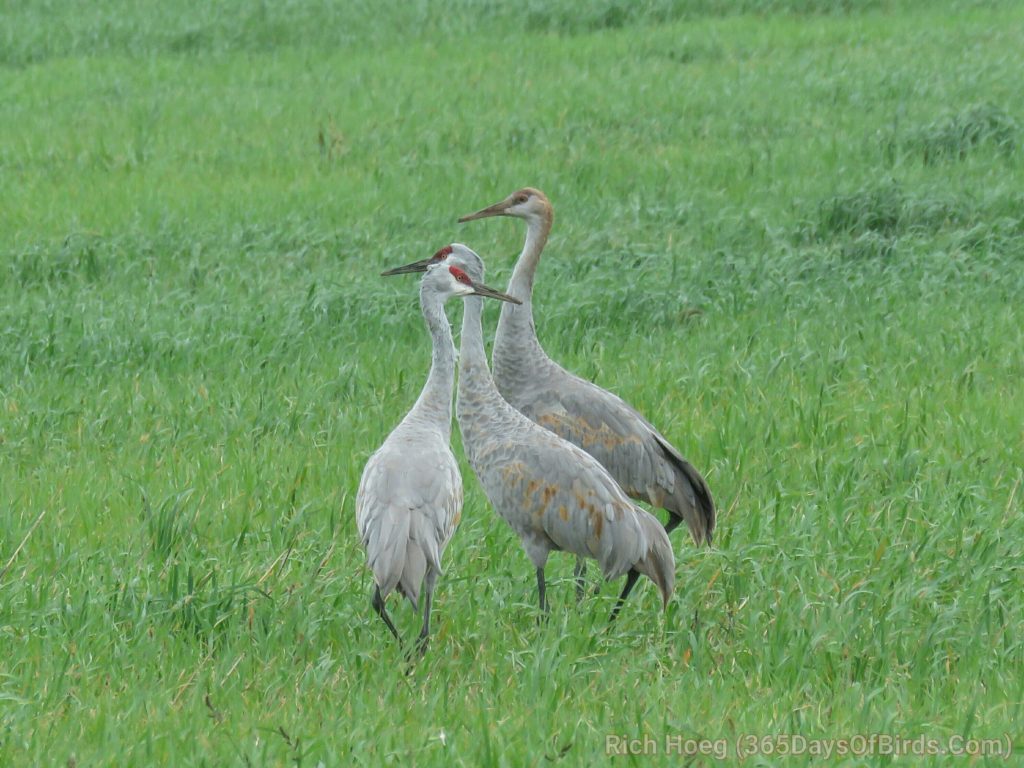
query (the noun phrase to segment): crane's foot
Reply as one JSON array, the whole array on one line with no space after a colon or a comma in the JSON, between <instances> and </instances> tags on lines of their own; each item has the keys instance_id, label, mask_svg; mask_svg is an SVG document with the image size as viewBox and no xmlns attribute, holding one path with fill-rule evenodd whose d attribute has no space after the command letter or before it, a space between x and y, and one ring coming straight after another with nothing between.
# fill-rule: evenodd
<instances>
[{"instance_id":1,"label":"crane's foot","mask_svg":"<svg viewBox=\"0 0 1024 768\"><path fill-rule=\"evenodd\" d=\"M419 658L423 658L425 655L429 645L429 634L421 634L417 639L415 646L415 650Z\"/></svg>"},{"instance_id":2,"label":"crane's foot","mask_svg":"<svg viewBox=\"0 0 1024 768\"><path fill-rule=\"evenodd\" d=\"M406 674L411 674L413 666L418 662L424 658L429 645L429 636L420 635L412 647L406 650L404 655L407 666Z\"/></svg>"}]
</instances>

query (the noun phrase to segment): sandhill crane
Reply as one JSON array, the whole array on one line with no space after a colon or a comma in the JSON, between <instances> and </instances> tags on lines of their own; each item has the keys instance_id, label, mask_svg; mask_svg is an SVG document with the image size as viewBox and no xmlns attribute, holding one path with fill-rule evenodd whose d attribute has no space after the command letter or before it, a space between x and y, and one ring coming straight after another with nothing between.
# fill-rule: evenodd
<instances>
[{"instance_id":1,"label":"sandhill crane","mask_svg":"<svg viewBox=\"0 0 1024 768\"><path fill-rule=\"evenodd\" d=\"M503 305L495 336L492 355L494 381L503 397L524 415L595 456L631 498L668 510L669 516L664 528L669 533L685 520L695 543L711 542L717 517L711 493L703 477L659 431L630 405L617 396L569 372L549 358L539 343L532 317L532 291L535 272L552 227L553 209L547 197L535 188L524 188L495 204L459 219L459 223L494 216L513 216L527 222L526 239L506 292L522 300L521 306Z\"/></svg>"},{"instance_id":2,"label":"sandhill crane","mask_svg":"<svg viewBox=\"0 0 1024 768\"><path fill-rule=\"evenodd\" d=\"M515 530L535 568L540 610L548 612L544 571L550 552L562 550L596 560L609 581L627 573L627 580L610 617L614 620L641 573L655 582L666 606L674 586L674 556L666 533L655 517L633 504L608 473L592 456L527 418L501 398L487 365L481 326L482 301L469 296L464 305L456 412L467 457L494 509ZM428 259L394 271L416 271L439 259L465 271L474 285L483 279L483 265L478 255L462 244L452 244Z\"/></svg>"},{"instance_id":3,"label":"sandhill crane","mask_svg":"<svg viewBox=\"0 0 1024 768\"><path fill-rule=\"evenodd\" d=\"M430 269L421 281L420 306L432 339L432 363L425 387L410 411L367 462L360 481L356 501L356 524L376 583L371 604L395 638L402 642L385 606L385 599L396 588L418 609L421 586L425 592L422 627L416 646L421 655L428 644L432 596L445 548L459 522L463 500L462 478L450 447L455 351L450 327L444 311L444 302L453 296L484 295L510 301L517 301L481 285L471 285L462 273L440 264Z\"/></svg>"}]
</instances>

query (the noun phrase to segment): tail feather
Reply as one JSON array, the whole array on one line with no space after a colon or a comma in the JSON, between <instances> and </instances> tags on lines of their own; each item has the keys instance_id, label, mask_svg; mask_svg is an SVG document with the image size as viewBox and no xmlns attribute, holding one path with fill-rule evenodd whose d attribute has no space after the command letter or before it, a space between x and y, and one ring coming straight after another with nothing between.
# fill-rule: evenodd
<instances>
[{"instance_id":1,"label":"tail feather","mask_svg":"<svg viewBox=\"0 0 1024 768\"><path fill-rule=\"evenodd\" d=\"M414 608L419 609L418 600L426 573L430 571L441 573L440 552L429 520L421 514L413 514L410 519L408 537L403 570L399 584L399 591L413 603Z\"/></svg>"},{"instance_id":2,"label":"tail feather","mask_svg":"<svg viewBox=\"0 0 1024 768\"><path fill-rule=\"evenodd\" d=\"M402 595L409 599L415 610L419 609L419 597L427 567L427 560L422 549L416 541L410 541L407 546L403 570L398 584L398 588Z\"/></svg>"},{"instance_id":3,"label":"tail feather","mask_svg":"<svg viewBox=\"0 0 1024 768\"><path fill-rule=\"evenodd\" d=\"M673 466L677 473L677 481L675 491L672 496L665 500L665 506L671 513L684 519L695 544L712 543L717 517L715 505L709 488L703 476L667 442L659 438L658 440L666 458Z\"/></svg>"},{"instance_id":4,"label":"tail feather","mask_svg":"<svg viewBox=\"0 0 1024 768\"><path fill-rule=\"evenodd\" d=\"M369 564L382 596L385 597L394 590L402 578L409 546L409 519L407 515L397 515L392 518L380 517L372 521L366 537L366 544Z\"/></svg>"},{"instance_id":5,"label":"tail feather","mask_svg":"<svg viewBox=\"0 0 1024 768\"><path fill-rule=\"evenodd\" d=\"M672 546L664 529L658 520L652 515L643 510L638 510L642 529L646 539L646 548L642 558L635 563L636 570L650 578L657 586L663 598L663 607L667 607L675 582L675 562Z\"/></svg>"}]
</instances>

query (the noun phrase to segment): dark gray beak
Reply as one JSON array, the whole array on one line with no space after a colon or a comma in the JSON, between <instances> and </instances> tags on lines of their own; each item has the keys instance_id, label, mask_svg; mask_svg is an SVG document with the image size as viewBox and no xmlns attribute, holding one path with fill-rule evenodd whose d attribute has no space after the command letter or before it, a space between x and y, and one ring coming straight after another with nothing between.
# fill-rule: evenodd
<instances>
[{"instance_id":1,"label":"dark gray beak","mask_svg":"<svg viewBox=\"0 0 1024 768\"><path fill-rule=\"evenodd\" d=\"M399 267L382 272L380 276L392 276L401 274L426 272L428 267L432 262L434 257L430 257Z\"/></svg>"},{"instance_id":2,"label":"dark gray beak","mask_svg":"<svg viewBox=\"0 0 1024 768\"><path fill-rule=\"evenodd\" d=\"M475 295L492 298L518 305L522 305L522 301L505 293L498 291L480 283L472 283Z\"/></svg>"},{"instance_id":3,"label":"dark gray beak","mask_svg":"<svg viewBox=\"0 0 1024 768\"><path fill-rule=\"evenodd\" d=\"M463 223L478 219L495 216L508 215L507 210L510 206L510 201L507 199L478 211L461 217L458 220L459 223Z\"/></svg>"}]
</instances>

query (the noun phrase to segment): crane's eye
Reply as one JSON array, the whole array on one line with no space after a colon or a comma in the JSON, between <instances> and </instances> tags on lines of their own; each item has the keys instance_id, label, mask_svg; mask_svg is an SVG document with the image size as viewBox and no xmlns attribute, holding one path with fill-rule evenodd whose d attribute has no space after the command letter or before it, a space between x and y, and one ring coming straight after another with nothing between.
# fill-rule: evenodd
<instances>
[{"instance_id":1,"label":"crane's eye","mask_svg":"<svg viewBox=\"0 0 1024 768\"><path fill-rule=\"evenodd\" d=\"M431 258L431 262L438 262L444 259L452 253L452 248L450 245L446 245L437 251Z\"/></svg>"},{"instance_id":2,"label":"crane's eye","mask_svg":"<svg viewBox=\"0 0 1024 768\"><path fill-rule=\"evenodd\" d=\"M516 204L521 204L527 202L528 196L524 194L519 194L515 199Z\"/></svg>"},{"instance_id":3,"label":"crane's eye","mask_svg":"<svg viewBox=\"0 0 1024 768\"><path fill-rule=\"evenodd\" d=\"M468 285L472 285L472 282L467 274L457 267L451 266L448 269L458 282Z\"/></svg>"}]
</instances>

